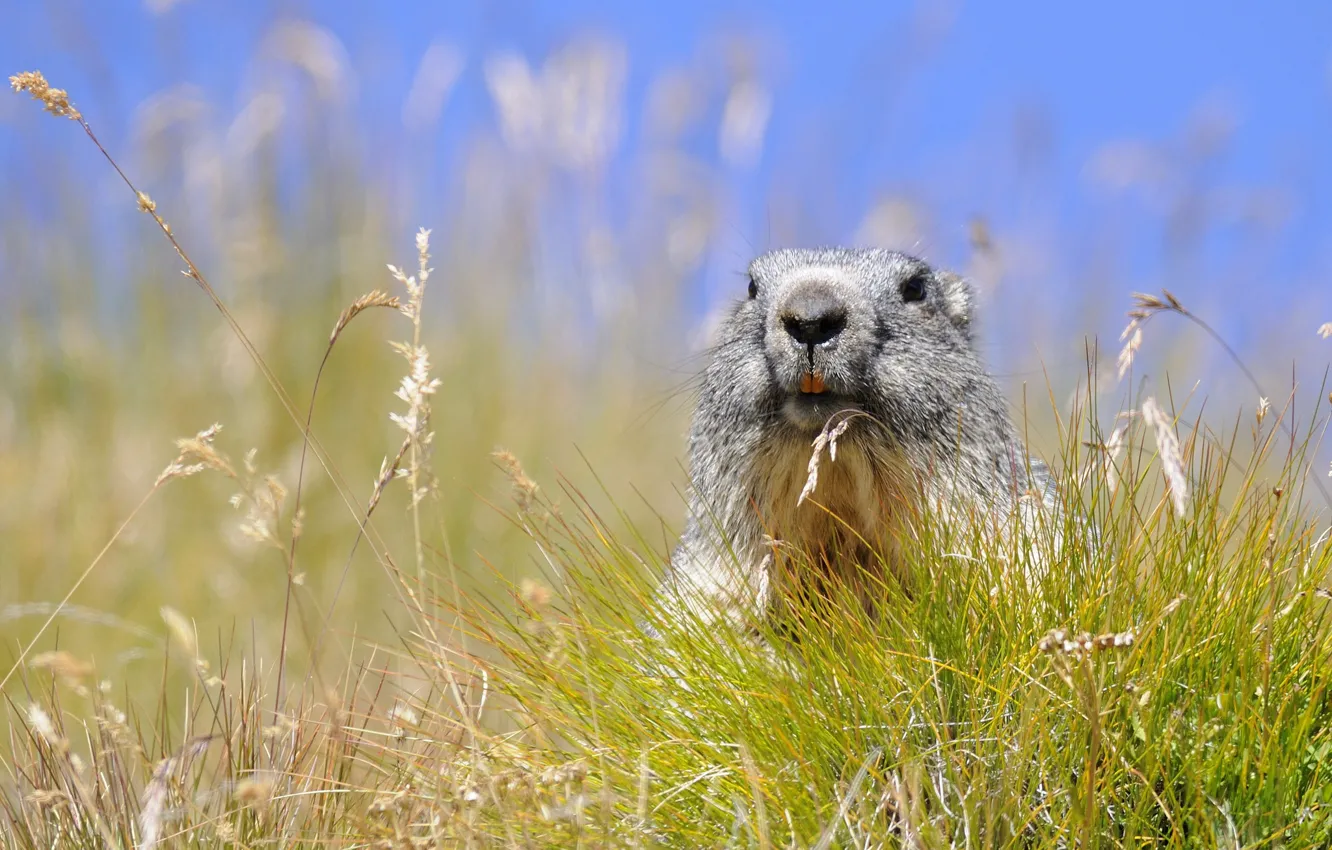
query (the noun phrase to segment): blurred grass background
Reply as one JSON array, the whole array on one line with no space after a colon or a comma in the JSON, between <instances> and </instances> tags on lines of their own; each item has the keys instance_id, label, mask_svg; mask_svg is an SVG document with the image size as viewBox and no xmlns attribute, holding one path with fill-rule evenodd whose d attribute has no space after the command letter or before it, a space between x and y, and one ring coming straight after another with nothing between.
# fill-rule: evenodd
<instances>
[{"instance_id":1,"label":"blurred grass background","mask_svg":"<svg viewBox=\"0 0 1332 850\"><path fill-rule=\"evenodd\" d=\"M435 469L442 497L430 520L436 567L447 550L478 589L532 571L532 545L497 509L510 487L489 456L497 446L513 451L543 488L574 487L668 549L681 517L685 429L711 317L743 292L742 271L753 253L790 243L851 242L911 250L972 275L983 293L985 349L1018 407L1026 403L1037 449L1053 442L1051 403L1066 408L1091 339L1101 338L1104 378L1132 291L1168 287L1231 340L1280 408L1296 379L1307 411L1329 357L1315 329L1332 318L1325 227L1327 166L1309 157L1328 141L1329 86L1300 63L1224 74L1176 113L1127 74L1118 99L1069 116L1032 91L980 93L961 121L936 77L952 63L976 10L937 3L893 6L853 51L863 60L882 42L895 61L858 61L811 96L803 56L840 50L836 39L788 10L747 9L643 38L649 23L576 10L546 39L532 39L524 3L479 7L491 38L430 29L399 9L364 31L341 8L243 2L230 29L221 4L156 0L145 5L63 3L23 10L10 32L6 74L37 66L70 94L208 274L299 406L304 406L333 321L355 296L394 285L384 263L413 268L415 227L434 229L425 339L442 386L435 400ZM299 434L219 318L77 129L13 97L0 105L0 658L16 654L174 455L173 440L221 421L220 446L236 460L255 447L257 468L295 486ZM286 577L281 558L240 536L229 483L207 475L169 484L95 571L43 642L96 660L100 675L129 687L161 678L162 605L195 619L204 651L233 639L259 659L276 656ZM359 318L338 343L320 391L314 427L362 499L399 438L388 419L402 366L384 340L410 337L406 320L382 310ZM322 472L307 474L302 597L309 612L327 610L346 569L335 617L340 632L392 642L398 606L384 573L364 548L347 564L356 529ZM1235 367L1193 327L1154 324L1139 369L1228 424L1258 401ZM1264 97L1275 87L1320 118L1263 130ZM407 540L403 493L391 490L378 520L391 541ZM1162 130L1142 137L1112 130L1115 104L1133 128L1135 101ZM385 30L423 47L388 57ZM901 159L896 170L866 165L865 149ZM1259 117L1248 119L1228 94L1233 83ZM1077 36L1100 44L1114 37L1091 26ZM199 47L214 25L224 49ZM1062 53L1038 68L1058 78Z\"/></svg>"}]
</instances>

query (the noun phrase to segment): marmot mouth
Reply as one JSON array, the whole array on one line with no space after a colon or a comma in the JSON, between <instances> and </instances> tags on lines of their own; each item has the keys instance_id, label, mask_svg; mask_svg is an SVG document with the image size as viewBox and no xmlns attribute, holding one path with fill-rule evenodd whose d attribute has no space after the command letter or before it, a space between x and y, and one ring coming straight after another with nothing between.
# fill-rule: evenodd
<instances>
[{"instance_id":1,"label":"marmot mouth","mask_svg":"<svg viewBox=\"0 0 1332 850\"><path fill-rule=\"evenodd\" d=\"M820 373L810 371L802 372L800 380L800 391L803 394L818 395L824 394L827 390L824 378Z\"/></svg>"},{"instance_id":2,"label":"marmot mouth","mask_svg":"<svg viewBox=\"0 0 1332 850\"><path fill-rule=\"evenodd\" d=\"M800 391L790 393L781 407L782 416L788 424L807 434L815 434L827 424L829 418L839 413L848 413L863 410L862 406L855 399L825 387L819 392Z\"/></svg>"}]
</instances>

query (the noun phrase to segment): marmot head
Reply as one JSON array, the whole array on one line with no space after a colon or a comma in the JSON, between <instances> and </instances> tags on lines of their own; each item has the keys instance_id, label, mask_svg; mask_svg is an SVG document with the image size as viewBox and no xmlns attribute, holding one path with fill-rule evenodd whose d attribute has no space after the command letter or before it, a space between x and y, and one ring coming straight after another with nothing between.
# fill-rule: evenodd
<instances>
[{"instance_id":1,"label":"marmot head","mask_svg":"<svg viewBox=\"0 0 1332 850\"><path fill-rule=\"evenodd\" d=\"M888 250L778 250L755 259L749 269L748 296L722 326L709 382L713 391L730 397L731 405L758 410L763 419L790 433L814 435L836 414L853 410L867 413L899 441L938 444L950 442L969 406L977 404L982 420L990 421L998 395L979 362L972 334L973 290L961 277L934 269L919 259Z\"/></svg>"},{"instance_id":2,"label":"marmot head","mask_svg":"<svg viewBox=\"0 0 1332 850\"><path fill-rule=\"evenodd\" d=\"M762 608L771 593L799 593L820 576L899 567L920 511L966 521L973 510L1014 504L1017 493L1039 488L1051 505L1049 478L1040 464L1026 465L1001 391L981 365L973 335L973 292L964 280L904 254L879 250L779 250L757 258L749 268L748 297L735 304L718 331L690 434L691 491L689 525L671 565L681 587L700 599L757 599ZM819 478L811 456L813 436L831 422L847 424L838 454L828 453ZM773 567L795 551L813 555L814 576Z\"/></svg>"}]
</instances>

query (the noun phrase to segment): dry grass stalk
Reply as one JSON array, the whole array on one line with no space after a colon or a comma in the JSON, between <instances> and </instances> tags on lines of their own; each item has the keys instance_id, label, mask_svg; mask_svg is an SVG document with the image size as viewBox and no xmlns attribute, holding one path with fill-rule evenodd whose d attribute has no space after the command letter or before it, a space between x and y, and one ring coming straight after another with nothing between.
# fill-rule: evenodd
<instances>
[{"instance_id":1,"label":"dry grass stalk","mask_svg":"<svg viewBox=\"0 0 1332 850\"><path fill-rule=\"evenodd\" d=\"M384 307L401 310L402 306L397 296L391 296L381 290L374 290L361 296L351 303L340 315L330 335L328 343L330 347L335 343L342 332L355 317L366 310L379 307Z\"/></svg>"},{"instance_id":2,"label":"dry grass stalk","mask_svg":"<svg viewBox=\"0 0 1332 850\"><path fill-rule=\"evenodd\" d=\"M56 650L36 654L29 660L29 667L35 669L48 670L55 676L68 684L77 684L93 673L93 665L63 650Z\"/></svg>"},{"instance_id":3,"label":"dry grass stalk","mask_svg":"<svg viewBox=\"0 0 1332 850\"><path fill-rule=\"evenodd\" d=\"M51 87L40 71L20 72L9 79L12 88L16 93L27 92L33 99L43 103L45 110L56 116L69 118L73 120L81 120L81 115L72 105L65 90Z\"/></svg>"},{"instance_id":4,"label":"dry grass stalk","mask_svg":"<svg viewBox=\"0 0 1332 850\"><path fill-rule=\"evenodd\" d=\"M1113 496L1117 492L1119 481L1119 464L1125 448L1129 430L1138 415L1137 411L1131 410L1117 414L1116 419L1119 423L1104 442L1088 441L1083 444L1096 451L1096 455L1079 476L1080 487L1097 468L1106 484L1109 495Z\"/></svg>"},{"instance_id":5,"label":"dry grass stalk","mask_svg":"<svg viewBox=\"0 0 1332 850\"><path fill-rule=\"evenodd\" d=\"M1118 468L1120 459L1124 450L1127 433L1133 422L1134 417L1132 410L1125 416L1126 420L1115 428L1106 442L1102 456L1103 470L1109 493L1113 495L1118 487Z\"/></svg>"},{"instance_id":6,"label":"dry grass stalk","mask_svg":"<svg viewBox=\"0 0 1332 850\"><path fill-rule=\"evenodd\" d=\"M1126 313L1131 320L1121 333L1120 340L1125 343L1117 358L1117 379L1122 381L1130 370L1143 340L1142 328L1146 321L1159 312L1168 311L1177 313L1196 320L1171 292L1162 289L1163 298L1143 293L1132 293L1134 307Z\"/></svg>"},{"instance_id":7,"label":"dry grass stalk","mask_svg":"<svg viewBox=\"0 0 1332 850\"><path fill-rule=\"evenodd\" d=\"M412 321L412 338L410 343L392 342L393 347L407 360L409 369L395 395L409 405L405 414L390 413L390 419L407 435L408 453L406 469L398 467L398 475L406 480L411 494L410 498L418 579L424 577L425 564L419 505L434 484L427 467L434 434L429 428L430 412L429 398L434 394L441 382L431 377L428 350L421 344L422 312L425 287L430 274L429 230L421 227L416 237L418 268L416 276L409 276L395 266L388 265L390 272L407 290L408 302L399 306L400 311Z\"/></svg>"},{"instance_id":8,"label":"dry grass stalk","mask_svg":"<svg viewBox=\"0 0 1332 850\"><path fill-rule=\"evenodd\" d=\"M195 660L198 655L198 646L196 633L193 623L181 613L168 606L163 606L160 610L161 617L166 624L173 640L183 653Z\"/></svg>"},{"instance_id":9,"label":"dry grass stalk","mask_svg":"<svg viewBox=\"0 0 1332 850\"><path fill-rule=\"evenodd\" d=\"M211 736L196 739L171 756L158 763L154 769L151 777L143 792L139 821L140 835L139 850L152 850L159 844L166 815L171 782L175 778L182 775L195 758L204 753L213 739Z\"/></svg>"},{"instance_id":10,"label":"dry grass stalk","mask_svg":"<svg viewBox=\"0 0 1332 850\"><path fill-rule=\"evenodd\" d=\"M511 452L501 449L493 452L492 456L500 465L509 479L513 489L513 497L520 510L526 513L532 509L539 489L537 484L526 474L519 459Z\"/></svg>"},{"instance_id":11,"label":"dry grass stalk","mask_svg":"<svg viewBox=\"0 0 1332 850\"><path fill-rule=\"evenodd\" d=\"M1169 487L1171 499L1176 515L1182 518L1185 514L1188 496L1188 485L1183 466L1178 438L1173 429L1173 424L1160 408L1154 397L1148 397L1141 404L1141 413L1144 421L1153 431L1164 474Z\"/></svg>"},{"instance_id":12,"label":"dry grass stalk","mask_svg":"<svg viewBox=\"0 0 1332 850\"><path fill-rule=\"evenodd\" d=\"M1262 384L1232 346L1211 325L1189 310L1168 290L1162 289L1162 297L1141 293L1132 293L1133 307L1127 312L1130 322L1121 335L1127 342L1119 357L1119 378L1123 378L1132 365L1133 359L1141 342L1141 325L1154 316L1163 312L1172 312L1190 321L1210 337L1226 354L1242 373L1260 397L1265 396ZM1277 428L1293 440L1297 439L1292 427L1283 417L1276 417ZM1309 480L1328 503L1332 505L1332 493L1315 477ZM1319 330L1325 336L1332 335L1332 323L1326 323ZM1181 503L1181 497L1174 495L1177 512ZM1182 476L1171 479L1182 481Z\"/></svg>"},{"instance_id":13,"label":"dry grass stalk","mask_svg":"<svg viewBox=\"0 0 1332 850\"><path fill-rule=\"evenodd\" d=\"M232 507L246 512L239 528L243 535L254 542L286 551L286 543L282 540L279 529L287 494L287 488L272 474L261 475L255 463L257 449L250 449L243 458L242 474L225 454L218 450L213 442L223 426L215 424L193 436L177 439L178 457L158 475L157 485L176 478L185 477L210 469L221 473L236 482L241 489L228 500ZM293 537L299 535L300 517L294 517L291 528Z\"/></svg>"},{"instance_id":14,"label":"dry grass stalk","mask_svg":"<svg viewBox=\"0 0 1332 850\"><path fill-rule=\"evenodd\" d=\"M801 505L817 488L821 458L824 448L828 450L830 462L836 462L837 441L847 430L852 417L846 416L839 419L836 417L830 418L812 444L813 450L808 466L807 480L797 500L797 505Z\"/></svg>"},{"instance_id":15,"label":"dry grass stalk","mask_svg":"<svg viewBox=\"0 0 1332 850\"><path fill-rule=\"evenodd\" d=\"M181 454L160 473L152 486L72 584L59 602L49 612L43 624L29 640L4 676L0 678L0 691L7 684L57 617L64 611L71 599L164 483L174 478L191 476L212 465L219 457L211 447L211 441L222 426L216 424L192 437L177 440Z\"/></svg>"},{"instance_id":16,"label":"dry grass stalk","mask_svg":"<svg viewBox=\"0 0 1332 850\"><path fill-rule=\"evenodd\" d=\"M375 479L371 496L366 507L366 519L373 513L389 483L396 478L411 444L409 439L405 439L391 462L387 456L382 460L379 472Z\"/></svg>"},{"instance_id":17,"label":"dry grass stalk","mask_svg":"<svg viewBox=\"0 0 1332 850\"><path fill-rule=\"evenodd\" d=\"M54 751L63 754L68 750L69 742L56 728L49 714L44 707L34 702L29 705L27 713L27 719L31 729L37 733Z\"/></svg>"},{"instance_id":18,"label":"dry grass stalk","mask_svg":"<svg viewBox=\"0 0 1332 850\"><path fill-rule=\"evenodd\" d=\"M1140 318L1134 317L1121 333L1120 340L1126 342L1117 357L1117 379L1122 381L1131 368L1136 354L1142 343L1143 335Z\"/></svg>"},{"instance_id":19,"label":"dry grass stalk","mask_svg":"<svg viewBox=\"0 0 1332 850\"><path fill-rule=\"evenodd\" d=\"M138 209L151 216L185 267L183 274L193 280L213 304L279 401L291 421L299 427L304 438L303 451L310 447L332 481L346 508L359 519L358 506L343 478L331 463L323 446L309 430L308 416L304 424L288 393L233 314L175 236L170 226L158 212L156 203L137 187L98 138L91 126L71 104L65 91L52 88L39 71L18 73L9 79L15 92L27 92L45 104L47 110L58 116L74 119L135 197ZM183 466L178 468L169 467L155 483L154 487L135 510L135 515L165 480L200 471ZM378 561L387 565L383 543L376 532L362 523ZM105 549L78 580L70 593L80 585L105 553ZM288 565L288 576L294 576L294 547ZM128 523L128 518L116 532L117 539ZM17 663L0 683L7 681L17 667Z\"/></svg>"},{"instance_id":20,"label":"dry grass stalk","mask_svg":"<svg viewBox=\"0 0 1332 850\"><path fill-rule=\"evenodd\" d=\"M213 441L223 426L217 423L199 432L194 437L177 439L178 456L160 473L155 482L155 487L177 478L188 477L210 468L217 470L234 477L234 472L212 445Z\"/></svg>"},{"instance_id":21,"label":"dry grass stalk","mask_svg":"<svg viewBox=\"0 0 1332 850\"><path fill-rule=\"evenodd\" d=\"M424 459L425 450L433 440L433 434L429 429L429 405L428 396L434 394L441 383L439 379L430 377L429 353L424 346L411 346L403 343L393 342L393 346L409 364L409 371L402 379L399 389L395 393L396 397L408 404L407 413L389 413L390 418L407 436L417 457L409 458L409 466L402 472L402 476L413 480L413 501L418 501L426 495L425 489L416 482L417 478L425 474L421 464Z\"/></svg>"},{"instance_id":22,"label":"dry grass stalk","mask_svg":"<svg viewBox=\"0 0 1332 850\"><path fill-rule=\"evenodd\" d=\"M280 536L279 528L287 493L285 486L272 474L260 476L254 460L258 450L251 449L244 458L245 477L238 480L242 487L241 492L234 494L229 501L234 508L245 508L245 517L239 528L244 536L257 543L285 551L286 545ZM293 535L297 524L293 521Z\"/></svg>"},{"instance_id":23,"label":"dry grass stalk","mask_svg":"<svg viewBox=\"0 0 1332 850\"><path fill-rule=\"evenodd\" d=\"M252 778L243 779L235 786L234 797L240 804L257 809L265 809L271 801L275 788L275 782L270 778Z\"/></svg>"}]
</instances>

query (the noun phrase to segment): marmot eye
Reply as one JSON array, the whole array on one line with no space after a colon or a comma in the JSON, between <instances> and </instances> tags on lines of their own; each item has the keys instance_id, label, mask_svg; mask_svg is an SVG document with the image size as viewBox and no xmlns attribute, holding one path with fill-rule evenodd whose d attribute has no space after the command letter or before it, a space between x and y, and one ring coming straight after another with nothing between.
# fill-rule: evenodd
<instances>
[{"instance_id":1,"label":"marmot eye","mask_svg":"<svg viewBox=\"0 0 1332 850\"><path fill-rule=\"evenodd\" d=\"M756 298L758 291L758 286L755 280L751 277L748 284L748 296L751 300Z\"/></svg>"},{"instance_id":2,"label":"marmot eye","mask_svg":"<svg viewBox=\"0 0 1332 850\"><path fill-rule=\"evenodd\" d=\"M926 287L926 276L922 273L917 273L906 279L901 285L901 294L904 302L912 302L924 300Z\"/></svg>"}]
</instances>

